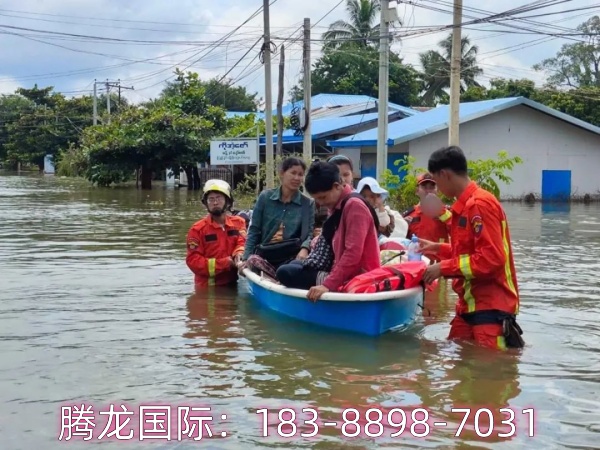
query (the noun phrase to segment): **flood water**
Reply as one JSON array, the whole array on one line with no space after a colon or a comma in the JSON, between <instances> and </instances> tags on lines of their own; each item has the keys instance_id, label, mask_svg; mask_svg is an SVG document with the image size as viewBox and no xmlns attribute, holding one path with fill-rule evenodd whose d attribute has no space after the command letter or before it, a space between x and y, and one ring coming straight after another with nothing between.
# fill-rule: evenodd
<instances>
[{"instance_id":1,"label":"flood water","mask_svg":"<svg viewBox=\"0 0 600 450\"><path fill-rule=\"evenodd\" d=\"M428 312L406 333L369 338L332 333L274 315L255 307L242 280L237 290L218 289L194 294L191 274L185 264L185 236L190 225L205 213L198 194L159 187L152 191L92 188L85 182L51 177L0 176L0 427L1 449L84 449L98 443L106 448L214 449L533 448L600 449L600 205L574 205L559 208L507 204L522 298L520 320L527 346L522 352L500 353L445 341L455 297L444 285L425 299ZM180 440L174 430L170 440L141 440L136 415L122 433L135 432L132 439L118 442L99 439L110 403L138 413L140 405L210 407L212 439ZM447 426L434 426L420 438L411 437L410 423L398 438L389 435L400 430L401 415L392 416L398 428L386 425L382 437L343 437L341 427L323 426L323 420L342 422L342 410L377 408L386 414L393 408L402 408L408 413L421 406L436 420L447 422ZM74 435L69 443L59 441L63 404L91 405L97 425L90 443ZM299 412L297 435L287 439L277 437L277 410L286 407ZM474 413L481 408L489 408L495 421L492 436L480 438L472 429ZM511 427L500 429L499 408L513 408L515 429L513 436L497 437ZM318 409L320 427L315 437L300 437L314 430L302 408ZM470 420L456 437L463 415L450 409L472 407ZM261 408L270 408L268 436L264 438ZM489 417L481 412L479 426L483 435L489 428ZM528 422L533 409L533 430ZM379 432L374 424L369 433Z\"/></svg>"}]
</instances>

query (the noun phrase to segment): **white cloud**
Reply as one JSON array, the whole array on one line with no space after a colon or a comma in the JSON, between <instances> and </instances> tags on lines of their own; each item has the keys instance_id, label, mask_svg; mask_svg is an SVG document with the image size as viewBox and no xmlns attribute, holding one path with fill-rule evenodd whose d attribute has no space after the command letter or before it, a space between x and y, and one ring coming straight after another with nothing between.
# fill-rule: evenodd
<instances>
[{"instance_id":1,"label":"white cloud","mask_svg":"<svg viewBox=\"0 0 600 450\"><path fill-rule=\"evenodd\" d=\"M16 89L20 87L20 83L16 80L9 76L4 75L0 74L0 94L10 94L14 93Z\"/></svg>"},{"instance_id":2,"label":"white cloud","mask_svg":"<svg viewBox=\"0 0 600 450\"><path fill-rule=\"evenodd\" d=\"M17 86L50 85L63 92L91 91L94 79L121 79L123 85L134 86L135 92L122 92L126 97L134 101L155 97L164 85L164 81L172 77L175 66L198 72L203 79L223 75L232 68L229 78L264 98L264 68L257 59L261 42L232 70L233 65L244 55L262 34L263 19L262 12L227 41L227 45L220 45L209 51L207 44L221 38L241 23L262 5L262 0L225 0L210 2L203 0L180 0L173 2L154 0L134 0L127 2L116 0L56 0L42 2L38 0L4 0L0 9L0 24L30 29L143 41L197 41L197 45L184 46L171 44L147 45L131 42L97 42L82 38L54 36L38 32L0 28L4 32L16 33L22 36L0 34L0 44L3 49L3 74L0 87L4 92L13 91ZM478 47L485 75L482 81L499 76L533 79L540 86L543 82L543 74L532 71L531 66L542 59L554 55L563 43L573 42L562 38L552 39L527 47L527 43L544 36L497 32L511 30L500 25L478 25L464 31ZM338 0L278 0L271 8L271 33L276 44L293 35L300 38L303 17L310 17L313 25L336 4ZM404 3L399 6L399 16L404 24L395 31L401 33L412 33L425 26L451 25L450 0L420 0L409 5ZM406 37L392 47L409 63L418 67L418 53L437 47L437 42L445 37L448 31L417 37ZM500 5L496 0L472 0L464 4L464 21L473 16L481 17L484 13L474 13L471 9L498 11L522 6L522 0L506 0ZM301 42L286 45L286 94L300 75L302 51ZM593 10L530 19L549 24L546 30L553 32L552 25L573 28L598 11ZM312 39L319 39L329 23L347 16L342 4L312 30ZM576 0L556 7L528 13L533 14L596 5L593 0ZM272 60L273 102L276 98L278 54ZM319 58L319 42L312 42L312 62ZM432 11L425 8L434 6L447 12Z\"/></svg>"}]
</instances>

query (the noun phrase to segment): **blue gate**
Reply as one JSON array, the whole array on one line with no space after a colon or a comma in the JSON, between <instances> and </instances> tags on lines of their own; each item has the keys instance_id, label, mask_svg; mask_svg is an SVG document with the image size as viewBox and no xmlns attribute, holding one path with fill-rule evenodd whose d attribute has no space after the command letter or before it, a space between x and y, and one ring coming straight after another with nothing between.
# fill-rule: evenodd
<instances>
[{"instance_id":1,"label":"blue gate","mask_svg":"<svg viewBox=\"0 0 600 450\"><path fill-rule=\"evenodd\" d=\"M400 175L400 181L402 181L406 174L405 170L400 172L399 167L405 163L408 153L388 153L387 164L387 168L391 171L393 175ZM371 177L376 178L376 157L371 161L367 160L363 156L362 161L361 174L363 178L366 177ZM405 160L397 166L394 164L396 160Z\"/></svg>"},{"instance_id":2,"label":"blue gate","mask_svg":"<svg viewBox=\"0 0 600 450\"><path fill-rule=\"evenodd\" d=\"M571 196L571 170L542 170L542 201L569 201Z\"/></svg>"}]
</instances>

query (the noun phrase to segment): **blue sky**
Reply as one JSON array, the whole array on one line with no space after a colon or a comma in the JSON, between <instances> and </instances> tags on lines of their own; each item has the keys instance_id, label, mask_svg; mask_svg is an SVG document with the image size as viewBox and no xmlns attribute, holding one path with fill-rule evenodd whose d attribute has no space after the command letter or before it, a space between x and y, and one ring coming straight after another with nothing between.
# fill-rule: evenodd
<instances>
[{"instance_id":1,"label":"blue sky","mask_svg":"<svg viewBox=\"0 0 600 450\"><path fill-rule=\"evenodd\" d=\"M123 86L133 86L135 90L122 92L134 103L156 97L177 66L196 71L205 79L231 71L227 77L264 97L264 70L258 59L258 46L253 46L262 34L262 12L215 49L210 46L244 21L262 5L262 0L176 0L170 1L156 0L0 0L0 93L10 93L20 86L51 86L67 95L91 93L94 80L121 80ZM464 30L479 47L480 63L485 72L480 81L486 84L494 77L530 78L542 86L545 75L533 71L531 66L544 58L553 56L563 44L573 42L572 38L515 33L505 26L479 24L476 30ZM289 44L290 38L300 38L303 18L310 17L313 24L338 4L340 0L277 0L271 7L271 32L277 46L286 39L286 92L299 79L302 54L301 40ZM397 11L404 26L394 28L396 33L411 33L423 27L451 24L450 0L412 0L411 4L401 3ZM548 24L546 30L554 33L556 26L571 29L600 11L600 4L594 0L570 0L557 5L522 14L523 16L559 12L553 15L529 19ZM419 37L407 36L392 46L410 63L418 67L418 53L434 48L449 32L447 30ZM500 12L534 2L533 0L464 0L465 18L485 16L484 11ZM343 2L312 29L312 39L319 39L330 23L346 16ZM312 42L312 62L318 58L322 42ZM276 87L278 56L274 56L272 70L273 85ZM580 11L566 11L586 7L594 8ZM472 7L483 11L473 12Z\"/></svg>"}]
</instances>

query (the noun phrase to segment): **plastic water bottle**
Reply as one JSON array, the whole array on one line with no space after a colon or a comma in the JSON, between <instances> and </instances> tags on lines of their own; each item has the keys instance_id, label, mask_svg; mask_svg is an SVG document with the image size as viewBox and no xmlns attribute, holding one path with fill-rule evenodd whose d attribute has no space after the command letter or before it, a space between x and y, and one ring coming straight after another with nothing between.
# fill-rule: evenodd
<instances>
[{"instance_id":1,"label":"plastic water bottle","mask_svg":"<svg viewBox=\"0 0 600 450\"><path fill-rule=\"evenodd\" d=\"M403 239L402 238L401 243L408 251L408 248L412 241L410 240L412 239Z\"/></svg>"},{"instance_id":2,"label":"plastic water bottle","mask_svg":"<svg viewBox=\"0 0 600 450\"><path fill-rule=\"evenodd\" d=\"M418 238L414 233L411 240L411 242L408 247L408 261L419 261L422 259L422 255L420 251Z\"/></svg>"}]
</instances>

